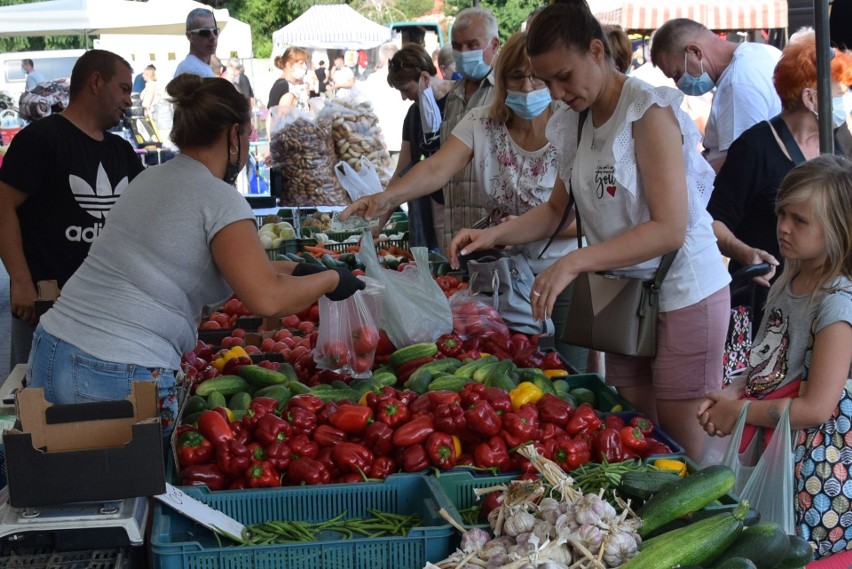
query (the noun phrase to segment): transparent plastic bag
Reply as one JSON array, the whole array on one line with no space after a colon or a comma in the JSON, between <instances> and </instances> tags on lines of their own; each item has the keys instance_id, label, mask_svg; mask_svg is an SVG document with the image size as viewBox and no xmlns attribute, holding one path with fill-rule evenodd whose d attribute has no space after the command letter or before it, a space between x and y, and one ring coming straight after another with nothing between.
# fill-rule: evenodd
<instances>
[{"instance_id":1,"label":"transparent plastic bag","mask_svg":"<svg viewBox=\"0 0 852 569\"><path fill-rule=\"evenodd\" d=\"M328 369L356 377L370 377L379 338L378 321L382 305L382 296L385 290L384 284L374 278L362 277L366 284L365 289L357 292L343 301L331 301L325 295L319 298L320 321L329 325L320 326L313 358L319 369Z\"/></svg>"},{"instance_id":2,"label":"transparent plastic bag","mask_svg":"<svg viewBox=\"0 0 852 569\"><path fill-rule=\"evenodd\" d=\"M334 168L335 174L340 184L346 191L353 202L361 197L378 193L383 191L383 186L375 167L366 157L361 156L354 166L343 160L339 161Z\"/></svg>"},{"instance_id":3,"label":"transparent plastic bag","mask_svg":"<svg viewBox=\"0 0 852 569\"><path fill-rule=\"evenodd\" d=\"M366 275L382 282L385 286L384 302L379 326L384 329L395 346L402 347L421 342L434 342L442 335L453 331L453 318L448 301L440 287L431 275L428 262L428 249L421 247L415 247L411 249L415 262L407 264L406 268L400 272L381 268L370 232L365 232L361 238L360 256L365 268Z\"/></svg>"},{"instance_id":4,"label":"transparent plastic bag","mask_svg":"<svg viewBox=\"0 0 852 569\"><path fill-rule=\"evenodd\" d=\"M483 338L494 335L509 337L510 333L508 327L493 304L485 302L468 288L458 291L450 296L449 302L453 318L453 331L464 340L476 336Z\"/></svg>"},{"instance_id":5,"label":"transparent plastic bag","mask_svg":"<svg viewBox=\"0 0 852 569\"><path fill-rule=\"evenodd\" d=\"M733 491L738 495L741 494L753 471L761 455L762 448L762 436L756 432L745 452L739 452L743 435L749 401L746 400L738 418L734 429L728 438L727 445L720 459L714 464L722 464L728 466L734 472L736 479ZM707 464L711 458L707 456L702 459L702 464ZM710 448L705 447L705 452L710 453Z\"/></svg>"}]
</instances>

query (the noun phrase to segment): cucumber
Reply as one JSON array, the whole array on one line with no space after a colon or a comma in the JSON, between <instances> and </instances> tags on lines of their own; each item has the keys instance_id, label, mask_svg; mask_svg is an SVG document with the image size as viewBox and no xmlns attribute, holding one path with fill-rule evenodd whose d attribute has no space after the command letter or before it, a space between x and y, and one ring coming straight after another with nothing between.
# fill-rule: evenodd
<instances>
[{"instance_id":1,"label":"cucumber","mask_svg":"<svg viewBox=\"0 0 852 569\"><path fill-rule=\"evenodd\" d=\"M227 407L233 411L242 410L247 410L253 397L247 392L240 392L235 394L229 398L227 403Z\"/></svg>"},{"instance_id":2,"label":"cucumber","mask_svg":"<svg viewBox=\"0 0 852 569\"><path fill-rule=\"evenodd\" d=\"M181 424L186 425L195 425L197 422L200 416L204 411L199 411L189 414L184 414L181 418Z\"/></svg>"},{"instance_id":3,"label":"cucumber","mask_svg":"<svg viewBox=\"0 0 852 569\"><path fill-rule=\"evenodd\" d=\"M246 365L239 368L238 375L248 381L252 386L259 387L265 387L273 385L281 385L286 383L290 378L284 373L266 368L258 365Z\"/></svg>"},{"instance_id":4,"label":"cucumber","mask_svg":"<svg viewBox=\"0 0 852 569\"><path fill-rule=\"evenodd\" d=\"M218 392L227 397L248 389L248 383L242 377L235 375L222 375L204 381L196 386L195 394L205 398L214 392Z\"/></svg>"},{"instance_id":5,"label":"cucumber","mask_svg":"<svg viewBox=\"0 0 852 569\"><path fill-rule=\"evenodd\" d=\"M543 371L539 368L518 368L517 372L520 380L532 382L535 377L541 377L547 379Z\"/></svg>"},{"instance_id":6,"label":"cucumber","mask_svg":"<svg viewBox=\"0 0 852 569\"><path fill-rule=\"evenodd\" d=\"M672 483L649 499L636 513L644 521L638 531L639 535L644 538L654 530L680 517L697 511L724 495L732 489L735 481L735 475L729 467L722 465L713 465L700 470Z\"/></svg>"},{"instance_id":7,"label":"cucumber","mask_svg":"<svg viewBox=\"0 0 852 569\"><path fill-rule=\"evenodd\" d=\"M473 380L479 383L484 383L489 374L496 370L500 364L499 360L498 362L488 363L476 369L471 376Z\"/></svg>"},{"instance_id":8,"label":"cucumber","mask_svg":"<svg viewBox=\"0 0 852 569\"><path fill-rule=\"evenodd\" d=\"M198 395L194 395L189 397L183 411L185 415L188 415L200 412L208 409L207 403L204 397Z\"/></svg>"},{"instance_id":9,"label":"cucumber","mask_svg":"<svg viewBox=\"0 0 852 569\"><path fill-rule=\"evenodd\" d=\"M549 394L557 397L557 393L553 385L552 380L543 375L534 375L531 380L527 380L535 385L541 390L543 394Z\"/></svg>"},{"instance_id":10,"label":"cucumber","mask_svg":"<svg viewBox=\"0 0 852 569\"><path fill-rule=\"evenodd\" d=\"M304 384L299 381L295 380L291 380L286 383L286 387L290 389L291 394L307 394L311 392L310 388Z\"/></svg>"},{"instance_id":11,"label":"cucumber","mask_svg":"<svg viewBox=\"0 0 852 569\"><path fill-rule=\"evenodd\" d=\"M351 389L322 389L324 390L310 392L324 402L335 401L344 401L344 400L355 403L359 400L360 396L358 391Z\"/></svg>"},{"instance_id":12,"label":"cucumber","mask_svg":"<svg viewBox=\"0 0 852 569\"><path fill-rule=\"evenodd\" d=\"M718 514L685 527L669 532L642 544L639 554L621 567L621 569L668 569L680 565L704 565L713 560L730 546L742 531L744 518L748 511L748 502L742 502L732 511Z\"/></svg>"},{"instance_id":13,"label":"cucumber","mask_svg":"<svg viewBox=\"0 0 852 569\"><path fill-rule=\"evenodd\" d=\"M580 387L576 387L578 388L570 389L568 393L580 404L585 403L590 403L594 408L597 399L595 393L591 390L586 388Z\"/></svg>"},{"instance_id":14,"label":"cucumber","mask_svg":"<svg viewBox=\"0 0 852 569\"><path fill-rule=\"evenodd\" d=\"M418 343L398 349L390 355L387 363L392 368L397 369L407 362L422 358L432 357L436 355L438 351L438 346L434 343Z\"/></svg>"},{"instance_id":15,"label":"cucumber","mask_svg":"<svg viewBox=\"0 0 852 569\"><path fill-rule=\"evenodd\" d=\"M227 407L227 400L224 395L217 391L214 391L207 397L206 402L209 409L214 409L218 407Z\"/></svg>"},{"instance_id":16,"label":"cucumber","mask_svg":"<svg viewBox=\"0 0 852 569\"><path fill-rule=\"evenodd\" d=\"M516 366L509 360L503 360L486 375L483 383L488 387L497 387L509 391L513 390L518 385L510 378L510 373Z\"/></svg>"},{"instance_id":17,"label":"cucumber","mask_svg":"<svg viewBox=\"0 0 852 569\"><path fill-rule=\"evenodd\" d=\"M275 385L257 389L254 394L254 397L266 397L276 399L279 403L279 405L283 405L287 403L291 396L291 391L286 385Z\"/></svg>"},{"instance_id":18,"label":"cucumber","mask_svg":"<svg viewBox=\"0 0 852 569\"><path fill-rule=\"evenodd\" d=\"M629 471L621 476L620 490L629 497L637 498L643 500L647 500L660 491L666 486L681 479L678 475L672 472L656 471Z\"/></svg>"},{"instance_id":19,"label":"cucumber","mask_svg":"<svg viewBox=\"0 0 852 569\"><path fill-rule=\"evenodd\" d=\"M479 369L487 365L499 362L498 356L488 355L464 364L453 372L454 374L460 377L465 377L472 378L474 373Z\"/></svg>"},{"instance_id":20,"label":"cucumber","mask_svg":"<svg viewBox=\"0 0 852 569\"><path fill-rule=\"evenodd\" d=\"M789 545L788 537L778 524L765 522L744 529L731 547L724 551L712 567L717 569L721 568L723 563L729 559L741 557L751 559L758 569L772 569L787 552Z\"/></svg>"},{"instance_id":21,"label":"cucumber","mask_svg":"<svg viewBox=\"0 0 852 569\"><path fill-rule=\"evenodd\" d=\"M800 569L812 561L814 557L814 551L809 542L800 536L794 535L788 535L788 547L786 552L778 565L772 569Z\"/></svg>"},{"instance_id":22,"label":"cucumber","mask_svg":"<svg viewBox=\"0 0 852 569\"><path fill-rule=\"evenodd\" d=\"M450 374L446 374L430 382L428 386L428 391L436 391L443 390L452 391L457 393L461 391L465 384L472 382L472 379L460 377Z\"/></svg>"},{"instance_id":23,"label":"cucumber","mask_svg":"<svg viewBox=\"0 0 852 569\"><path fill-rule=\"evenodd\" d=\"M454 372L462 366L462 362L454 358L442 358L423 364L419 369L425 368L434 372L437 371L441 371L450 373Z\"/></svg>"},{"instance_id":24,"label":"cucumber","mask_svg":"<svg viewBox=\"0 0 852 569\"><path fill-rule=\"evenodd\" d=\"M372 379L382 386L394 387L397 382L397 378L395 374L389 371L380 373L373 372Z\"/></svg>"},{"instance_id":25,"label":"cucumber","mask_svg":"<svg viewBox=\"0 0 852 569\"><path fill-rule=\"evenodd\" d=\"M432 369L421 367L415 370L403 384L403 389L413 391L418 394L422 394L425 393L432 380Z\"/></svg>"},{"instance_id":26,"label":"cucumber","mask_svg":"<svg viewBox=\"0 0 852 569\"><path fill-rule=\"evenodd\" d=\"M561 397L561 393L568 393L570 390L570 384L566 380L562 379L557 379L552 382L554 388Z\"/></svg>"},{"instance_id":27,"label":"cucumber","mask_svg":"<svg viewBox=\"0 0 852 569\"><path fill-rule=\"evenodd\" d=\"M718 569L756 569L760 566L757 565L749 559L741 556L733 557L726 559L722 564L714 566Z\"/></svg>"}]
</instances>

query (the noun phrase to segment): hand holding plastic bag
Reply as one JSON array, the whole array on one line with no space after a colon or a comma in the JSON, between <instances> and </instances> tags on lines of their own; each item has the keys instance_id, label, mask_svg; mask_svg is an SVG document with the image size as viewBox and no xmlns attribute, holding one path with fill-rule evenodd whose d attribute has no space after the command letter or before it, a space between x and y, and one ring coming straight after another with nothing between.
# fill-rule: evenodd
<instances>
[{"instance_id":1,"label":"hand holding plastic bag","mask_svg":"<svg viewBox=\"0 0 852 569\"><path fill-rule=\"evenodd\" d=\"M361 156L356 168L352 166L347 162L342 160L337 163L334 168L335 173L340 184L347 192L350 198L353 202L361 197L371 195L383 191L383 186L374 165L366 157Z\"/></svg>"},{"instance_id":2,"label":"hand holding plastic bag","mask_svg":"<svg viewBox=\"0 0 852 569\"><path fill-rule=\"evenodd\" d=\"M372 237L369 232L365 232L361 240L360 256L365 266L366 275L382 282L385 286L385 297L379 326L384 329L395 346L401 347L422 342L435 342L441 335L451 332L453 328L453 319L448 300L428 269L428 250L423 247L415 247L411 249L415 262L409 263L402 272L388 270L380 267Z\"/></svg>"}]
</instances>

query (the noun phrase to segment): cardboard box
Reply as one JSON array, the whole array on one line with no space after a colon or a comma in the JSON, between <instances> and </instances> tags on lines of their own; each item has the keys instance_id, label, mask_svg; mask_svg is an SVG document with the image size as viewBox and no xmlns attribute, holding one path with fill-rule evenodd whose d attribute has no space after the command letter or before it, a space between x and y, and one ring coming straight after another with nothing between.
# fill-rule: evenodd
<instances>
[{"instance_id":1,"label":"cardboard box","mask_svg":"<svg viewBox=\"0 0 852 569\"><path fill-rule=\"evenodd\" d=\"M158 413L156 382L134 382L132 394L127 400L66 405L54 405L45 401L43 388L25 388L17 394L17 411L22 430L7 430L4 434L5 453L10 502L13 507L21 508L77 502L109 501L161 494L165 489L163 441Z\"/></svg>"}]
</instances>

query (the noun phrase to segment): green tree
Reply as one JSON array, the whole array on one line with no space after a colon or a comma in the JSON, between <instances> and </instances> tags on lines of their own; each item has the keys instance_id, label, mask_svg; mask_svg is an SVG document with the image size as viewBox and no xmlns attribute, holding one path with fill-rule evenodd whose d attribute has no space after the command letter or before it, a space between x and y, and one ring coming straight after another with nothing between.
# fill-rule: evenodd
<instances>
[{"instance_id":1,"label":"green tree","mask_svg":"<svg viewBox=\"0 0 852 569\"><path fill-rule=\"evenodd\" d=\"M480 6L489 9L496 17L498 24L498 30L501 41L505 41L513 34L519 31L531 12L538 8L549 4L548 0L481 0ZM471 0L446 1L444 7L447 14L454 15L460 10L474 5Z\"/></svg>"}]
</instances>

